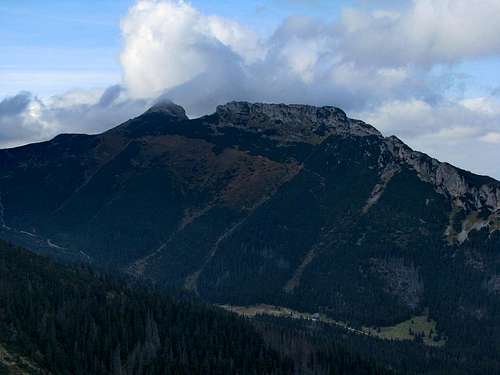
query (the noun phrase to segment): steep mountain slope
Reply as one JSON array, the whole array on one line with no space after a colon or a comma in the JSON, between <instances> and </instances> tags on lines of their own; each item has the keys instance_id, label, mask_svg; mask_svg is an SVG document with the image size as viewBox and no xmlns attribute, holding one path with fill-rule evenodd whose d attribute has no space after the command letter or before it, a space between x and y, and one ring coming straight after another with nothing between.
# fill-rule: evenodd
<instances>
[{"instance_id":1,"label":"steep mountain slope","mask_svg":"<svg viewBox=\"0 0 500 375\"><path fill-rule=\"evenodd\" d=\"M147 278L163 285L183 287L211 302L239 304L272 303L311 312L320 311L340 320L372 326L393 324L427 311L452 346L466 338L471 348L492 348L500 336L499 300L500 286L500 218L500 184L491 178L474 175L410 149L395 137L384 138L374 127L348 117L338 108L295 105L250 104L238 102L220 106L214 114L189 121L183 109L172 103L160 103L144 114L100 135L61 135L51 141L0 152L0 236L67 259L78 258ZM486 354L498 354L495 349Z\"/></svg>"}]
</instances>

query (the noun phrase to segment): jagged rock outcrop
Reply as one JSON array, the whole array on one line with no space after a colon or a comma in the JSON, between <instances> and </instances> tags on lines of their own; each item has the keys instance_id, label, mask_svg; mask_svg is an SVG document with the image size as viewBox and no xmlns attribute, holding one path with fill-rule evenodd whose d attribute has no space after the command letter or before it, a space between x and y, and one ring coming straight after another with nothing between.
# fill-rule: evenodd
<instances>
[{"instance_id":1,"label":"jagged rock outcrop","mask_svg":"<svg viewBox=\"0 0 500 375\"><path fill-rule=\"evenodd\" d=\"M383 139L382 134L372 126L361 121L348 118L344 111L333 106L318 107L305 105L266 104L262 103L233 102L217 107L216 113L219 119L219 125L238 127L263 133L262 135L285 142L298 142L319 143L331 135L358 136L375 136ZM400 163L414 169L422 180L433 184L438 191L451 197L458 206L470 209L479 209L486 207L491 210L496 210L500 208L500 184L493 179L480 177L469 181L470 173L461 170L447 163L441 162L428 156L422 152L414 151L395 136L384 138L383 146Z\"/></svg>"},{"instance_id":2,"label":"jagged rock outcrop","mask_svg":"<svg viewBox=\"0 0 500 375\"><path fill-rule=\"evenodd\" d=\"M338 108L329 106L321 107L316 107L308 105L294 105L236 102L232 102L225 105L218 106L216 111L221 125L239 127L265 133L263 134L285 142L300 142L317 143L331 135L339 134L361 136L382 136L375 128L358 120L352 120L348 118L344 111Z\"/></svg>"},{"instance_id":3,"label":"jagged rock outcrop","mask_svg":"<svg viewBox=\"0 0 500 375\"><path fill-rule=\"evenodd\" d=\"M447 163L436 160L421 152L414 151L395 136L392 136L385 139L385 145L390 153L398 160L414 169L422 180L433 184L438 191L448 195L453 199L455 204L466 209L476 209L487 208L494 211L500 209L500 183L489 177L475 176L468 172L459 169Z\"/></svg>"}]
</instances>

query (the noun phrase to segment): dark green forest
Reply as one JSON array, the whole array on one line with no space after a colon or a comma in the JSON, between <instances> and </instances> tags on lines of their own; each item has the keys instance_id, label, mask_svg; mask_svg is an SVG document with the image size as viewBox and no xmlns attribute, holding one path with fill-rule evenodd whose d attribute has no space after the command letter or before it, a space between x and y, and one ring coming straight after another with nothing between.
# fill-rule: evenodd
<instances>
[{"instance_id":1,"label":"dark green forest","mask_svg":"<svg viewBox=\"0 0 500 375\"><path fill-rule=\"evenodd\" d=\"M0 344L9 350L27 357L40 368L37 373L68 374L148 374L318 374L385 375L391 372L333 345L324 350L299 334L286 334L278 329L260 329L243 319L217 309L180 297L170 297L152 288L131 285L85 268L65 267L16 247L0 241ZM1 364L0 373L9 373L6 365Z\"/></svg>"}]
</instances>

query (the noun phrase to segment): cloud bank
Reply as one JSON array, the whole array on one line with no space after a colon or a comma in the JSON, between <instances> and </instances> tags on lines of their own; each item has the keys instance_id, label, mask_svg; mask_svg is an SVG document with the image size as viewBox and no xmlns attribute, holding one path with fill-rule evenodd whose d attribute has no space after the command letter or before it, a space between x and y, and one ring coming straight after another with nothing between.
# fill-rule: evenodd
<instances>
[{"instance_id":1,"label":"cloud bank","mask_svg":"<svg viewBox=\"0 0 500 375\"><path fill-rule=\"evenodd\" d=\"M147 108L149 101L141 99L134 100L128 99L121 86L117 85L109 87L105 90L85 91L71 91L59 96L52 97L48 101L44 101L28 92L22 92L15 96L5 98L0 103L0 148L12 147L27 143L46 140L60 133L97 133L108 129L113 126L117 125L142 112Z\"/></svg>"},{"instance_id":2,"label":"cloud bank","mask_svg":"<svg viewBox=\"0 0 500 375\"><path fill-rule=\"evenodd\" d=\"M369 12L352 8L344 9L337 23L303 17L291 17L283 21L271 36L262 36L233 20L203 14L184 1L150 0L139 0L123 20L121 26L124 42L121 60L126 84L132 96L138 97L158 95L166 91L186 102L190 112L197 114L212 110L201 105L209 95L215 97L213 102L221 102L235 97L250 100L287 101L311 102L317 104L334 102L348 109L356 109L380 103L386 100L419 98L427 101L438 100L452 78L445 68L444 73L436 74L434 67L500 54L500 44L497 37L500 33L500 25L492 15L500 15L500 3L496 0L485 0L473 6L467 0L414 0L399 11L382 9ZM192 100L187 100L182 91L187 91Z\"/></svg>"},{"instance_id":3,"label":"cloud bank","mask_svg":"<svg viewBox=\"0 0 500 375\"><path fill-rule=\"evenodd\" d=\"M456 73L456 64L500 57L500 23L496 22L500 12L500 1L484 0L473 4L465 0L442 0L382 1L343 9L338 19L332 20L295 16L283 20L270 35L265 35L234 20L201 12L187 2L179 0L139 0L128 10L120 25L124 45L120 56L123 73L123 85L110 88L104 92L72 92L45 103L27 92L0 102L0 140L4 145L42 139L61 131L96 132L140 113L151 99L163 95L184 106L192 117L214 111L216 105L232 100L339 105L351 115L372 123L387 135L395 134L414 147L473 171L500 177L500 112L498 89L467 97L463 93L469 82L467 77Z\"/></svg>"}]
</instances>

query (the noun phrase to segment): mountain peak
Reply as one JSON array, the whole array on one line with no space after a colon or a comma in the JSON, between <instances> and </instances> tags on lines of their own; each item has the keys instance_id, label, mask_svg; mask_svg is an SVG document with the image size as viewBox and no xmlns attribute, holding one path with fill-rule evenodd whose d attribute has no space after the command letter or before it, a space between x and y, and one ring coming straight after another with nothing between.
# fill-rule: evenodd
<instances>
[{"instance_id":1,"label":"mountain peak","mask_svg":"<svg viewBox=\"0 0 500 375\"><path fill-rule=\"evenodd\" d=\"M161 99L156 102L150 109L145 112L148 113L160 113L183 120L187 120L188 118L185 111L183 107L176 104L170 100L166 99Z\"/></svg>"},{"instance_id":2,"label":"mountain peak","mask_svg":"<svg viewBox=\"0 0 500 375\"><path fill-rule=\"evenodd\" d=\"M217 107L217 114L225 118L229 117L233 119L247 120L257 117L266 117L270 120L281 121L285 123L291 123L304 120L318 122L324 120L346 120L348 116L340 109L332 106L318 107L309 105L295 104L288 105L284 104L254 103L233 101Z\"/></svg>"},{"instance_id":3,"label":"mountain peak","mask_svg":"<svg viewBox=\"0 0 500 375\"><path fill-rule=\"evenodd\" d=\"M224 105L218 106L216 113L221 124L241 127L260 132L264 131L273 133L275 138L287 141L298 141L315 143L333 134L350 134L360 136L367 136L371 135L382 136L375 128L361 121L349 119L344 111L336 107L330 106L316 107L311 105L254 103L242 102L230 102Z\"/></svg>"}]
</instances>

